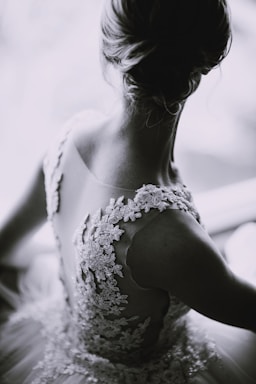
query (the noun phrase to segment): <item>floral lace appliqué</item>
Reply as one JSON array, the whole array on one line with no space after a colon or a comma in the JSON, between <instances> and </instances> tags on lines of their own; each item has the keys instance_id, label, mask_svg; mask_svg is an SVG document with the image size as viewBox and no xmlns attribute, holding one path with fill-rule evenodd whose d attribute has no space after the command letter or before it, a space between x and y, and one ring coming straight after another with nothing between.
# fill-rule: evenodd
<instances>
[{"instance_id":1,"label":"floral lace appliqu\u00e9","mask_svg":"<svg viewBox=\"0 0 256 384\"><path fill-rule=\"evenodd\" d=\"M57 146L54 145L53 148L49 150L44 160L45 187L46 191L46 198L48 219L51 221L53 218L55 213L57 213L60 207L60 188L63 177L63 174L60 169L61 160L63 153L64 146L71 128L68 127L57 142Z\"/></svg>"},{"instance_id":2,"label":"floral lace appliqu\u00e9","mask_svg":"<svg viewBox=\"0 0 256 384\"><path fill-rule=\"evenodd\" d=\"M144 335L150 322L150 318L142 320L135 316L128 318L121 315L128 302L129 298L121 292L118 286L117 278L123 278L122 266L116 263L114 243L120 241L124 231L118 224L122 221L134 221L142 217L143 212L147 213L152 209L156 209L161 212L174 204L184 211L188 211L199 221L198 214L193 206L189 192L184 187L172 189L165 187L161 188L153 185L146 185L138 190L133 200L122 197L111 199L104 211L99 210L90 221L87 214L74 235L74 244L77 254L75 288L75 304L72 310L63 304L58 306L58 314L51 316L51 323L45 320L48 325L44 327L44 335L47 339L45 357L34 370L41 372L33 384L51 383L62 375L67 376L75 374L83 375L84 380L89 383L109 384L109 382L119 384L149 383L156 384L164 383L183 384L199 370L204 368L211 354L206 346L197 345L183 315L186 311L183 304L173 298L170 301L170 308L165 320L166 324L162 332L162 337L168 339L168 335L173 335L167 350L159 355L152 356L151 360L143 363L140 359L140 347L143 341Z\"/></svg>"}]
</instances>

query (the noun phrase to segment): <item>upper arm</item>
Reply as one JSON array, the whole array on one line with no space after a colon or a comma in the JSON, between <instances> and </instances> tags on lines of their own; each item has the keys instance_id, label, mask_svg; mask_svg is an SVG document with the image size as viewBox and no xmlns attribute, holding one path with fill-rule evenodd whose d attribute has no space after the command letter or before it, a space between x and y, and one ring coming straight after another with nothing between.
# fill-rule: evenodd
<instances>
[{"instance_id":1,"label":"upper arm","mask_svg":"<svg viewBox=\"0 0 256 384\"><path fill-rule=\"evenodd\" d=\"M207 234L195 220L189 214L176 210L168 210L159 216L159 219L146 228L135 238L131 249L129 262L136 280L143 286L159 288L169 292L177 297L190 307L207 316L223 322L251 329L256 329L256 292L255 288L235 276Z\"/></svg>"},{"instance_id":2,"label":"upper arm","mask_svg":"<svg viewBox=\"0 0 256 384\"><path fill-rule=\"evenodd\" d=\"M2 223L0 230L0 247L1 251L0 260L1 264L11 265L14 260L14 265L17 260L16 256L18 251L21 247L21 245L26 243L26 240L30 238L46 220L45 192L44 191L44 177L42 168L42 164L40 164L34 174L29 184L10 212ZM24 255L26 253L22 247L20 254L24 251Z\"/></svg>"}]
</instances>

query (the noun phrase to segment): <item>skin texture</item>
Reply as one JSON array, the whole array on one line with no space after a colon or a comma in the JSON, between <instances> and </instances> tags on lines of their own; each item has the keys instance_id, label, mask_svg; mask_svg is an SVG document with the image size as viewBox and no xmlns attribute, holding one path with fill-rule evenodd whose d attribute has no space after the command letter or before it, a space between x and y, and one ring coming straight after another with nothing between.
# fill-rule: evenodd
<instances>
[{"instance_id":1,"label":"skin texture","mask_svg":"<svg viewBox=\"0 0 256 384\"><path fill-rule=\"evenodd\" d=\"M256 316L255 303L256 292L254 287L233 274L207 234L191 216L178 210L168 210L160 215L137 235L129 252L127 261L134 273L135 280L142 286L146 288L156 288L169 292L179 298L190 307L212 319L228 324L256 331L255 320Z\"/></svg>"}]
</instances>

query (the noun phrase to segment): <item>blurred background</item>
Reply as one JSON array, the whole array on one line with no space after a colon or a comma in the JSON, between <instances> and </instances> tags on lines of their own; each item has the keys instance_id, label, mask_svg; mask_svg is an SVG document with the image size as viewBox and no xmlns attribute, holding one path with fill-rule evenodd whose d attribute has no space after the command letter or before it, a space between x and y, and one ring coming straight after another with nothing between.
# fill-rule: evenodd
<instances>
[{"instance_id":1,"label":"blurred background","mask_svg":"<svg viewBox=\"0 0 256 384\"><path fill-rule=\"evenodd\" d=\"M22 192L45 151L50 140L67 119L86 108L99 108L106 111L114 109L116 104L116 97L111 89L102 78L99 61L99 19L102 0L11 0L0 0L0 186L0 218L7 212ZM203 80L197 93L192 96L186 107L180 124L176 152L176 161L179 166L185 182L196 195L219 190L256 177L256 22L256 0L230 0L234 36L231 52L220 68L215 70Z\"/></svg>"}]
</instances>

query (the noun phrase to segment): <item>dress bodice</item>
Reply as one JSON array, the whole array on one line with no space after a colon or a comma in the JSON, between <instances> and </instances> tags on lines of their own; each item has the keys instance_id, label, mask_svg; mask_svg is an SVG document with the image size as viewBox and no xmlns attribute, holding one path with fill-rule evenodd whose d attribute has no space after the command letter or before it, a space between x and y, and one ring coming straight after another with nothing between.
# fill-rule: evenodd
<instances>
[{"instance_id":1,"label":"dress bodice","mask_svg":"<svg viewBox=\"0 0 256 384\"><path fill-rule=\"evenodd\" d=\"M137 191L135 197L126 201L123 196L116 199L111 199L109 205L104 209L98 211L93 218L90 226L87 230L86 218L78 228L74 237L74 244L77 256L75 289L76 293L74 312L76 330L81 330L81 337L86 338L86 345L90 347L93 353L102 354L114 360L126 360L137 361L140 356L146 330L150 325L151 320L150 316L141 320L139 316L126 317L122 315L129 300L129 296L120 289L117 278L124 278L123 266L116 262L115 242L120 242L125 230L120 227L122 222L134 221L142 219L143 213L147 213L153 209L160 211L167 209L170 204L177 204L181 209L189 210L190 204L187 200L187 193L182 190L170 190L166 188L160 188L153 185L145 185ZM183 304L173 297L170 297L168 316L168 326L182 316L187 309Z\"/></svg>"},{"instance_id":2,"label":"dress bodice","mask_svg":"<svg viewBox=\"0 0 256 384\"><path fill-rule=\"evenodd\" d=\"M139 296L150 302L151 297L157 303L154 290L144 288L139 286L134 280L125 259L125 253L121 256L118 246L126 236L126 223L133 225L139 222L147 221L147 216L160 214L167 209L178 209L187 212L200 222L199 215L193 204L190 193L184 185L178 184L172 187L164 187L148 184L133 192L119 189L114 194L104 206L99 206L97 210L92 213L86 212L80 212L82 219L76 226L72 237L72 245L74 253L74 270L72 274L71 292L73 293L71 302L68 294L62 306L64 313L61 323L57 321L58 327L52 348L56 348L56 344L60 343L61 357L64 365L70 365L71 358L74 371L81 371L84 367L84 360L95 361L98 365L101 359L106 359L112 364L122 364L135 366L145 361L155 358L165 350L172 351L173 356L180 354L180 342L187 346L182 357L191 374L202 362L198 354L194 352L189 341L190 336L186 326L185 315L189 308L172 295L168 296L168 305L164 304L164 315L153 345L147 342L148 335L154 331L154 318L148 310L131 313L127 309L133 297L129 290ZM49 152L45 160L44 166L48 217L53 226L60 251L63 246L58 225L58 217L62 209L62 183L65 178L65 168L62 164L66 143L75 123L72 123ZM68 279L63 260L61 259L62 278L64 282Z\"/></svg>"}]
</instances>

